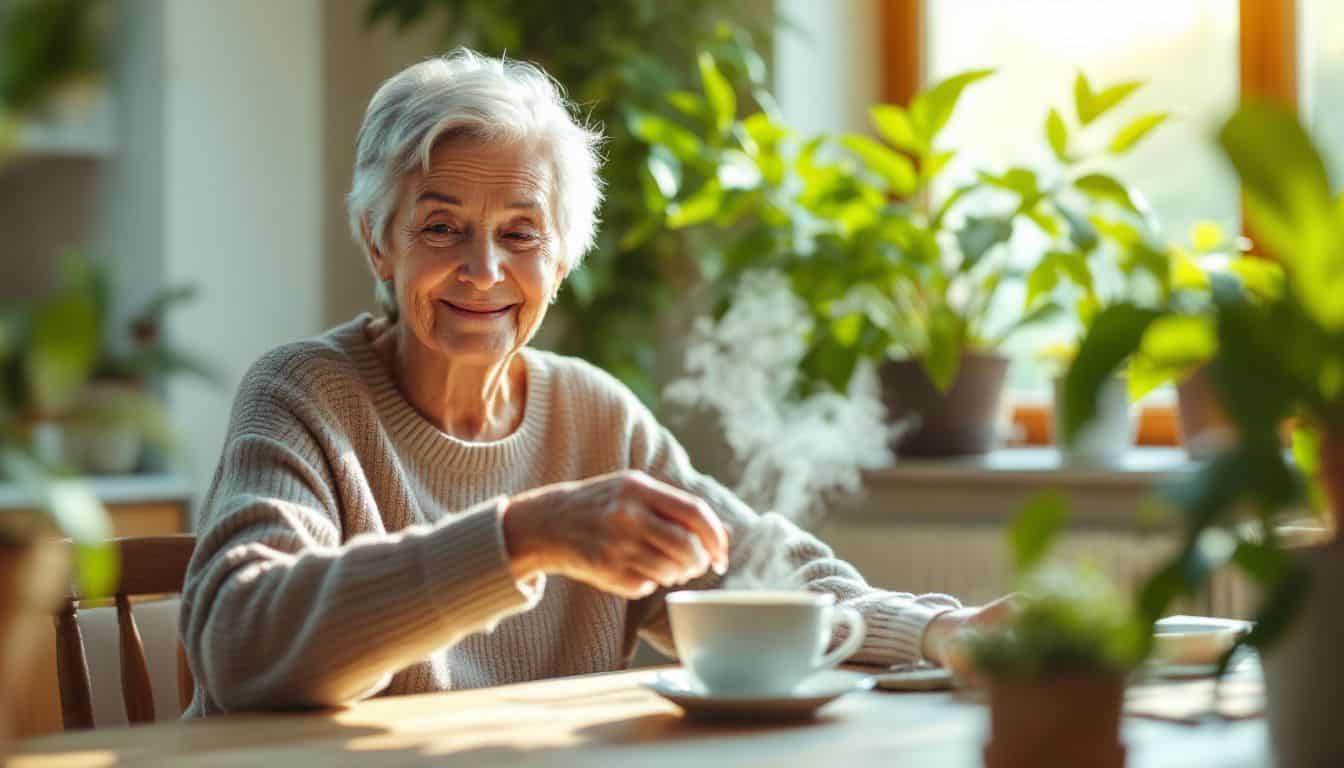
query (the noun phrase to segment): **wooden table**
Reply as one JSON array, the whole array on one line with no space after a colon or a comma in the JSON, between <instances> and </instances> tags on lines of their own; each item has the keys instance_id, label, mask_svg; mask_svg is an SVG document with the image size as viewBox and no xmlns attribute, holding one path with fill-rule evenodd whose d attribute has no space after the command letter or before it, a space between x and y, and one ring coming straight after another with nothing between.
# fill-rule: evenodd
<instances>
[{"instance_id":1,"label":"wooden table","mask_svg":"<svg viewBox=\"0 0 1344 768\"><path fill-rule=\"evenodd\" d=\"M790 725L710 725L686 721L677 707L638 686L656 671L640 670L479 690L373 700L339 711L233 716L199 721L46 736L19 743L7 765L20 768L162 765L183 766L274 766L278 768L414 765L457 766L670 766L700 768L747 765L852 768L863 766L979 767L985 709L945 693L856 693L832 703L814 722ZM1264 720L1189 726L1130 719L1125 726L1130 768L1263 766L1269 764Z\"/></svg>"}]
</instances>

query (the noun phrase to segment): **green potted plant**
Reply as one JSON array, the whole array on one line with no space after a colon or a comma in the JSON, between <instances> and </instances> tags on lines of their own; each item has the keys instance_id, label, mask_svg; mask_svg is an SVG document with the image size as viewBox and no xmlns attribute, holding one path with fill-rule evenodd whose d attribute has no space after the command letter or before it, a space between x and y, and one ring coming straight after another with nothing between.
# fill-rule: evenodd
<instances>
[{"instance_id":1,"label":"green potted plant","mask_svg":"<svg viewBox=\"0 0 1344 768\"><path fill-rule=\"evenodd\" d=\"M1206 371L1237 437L1197 470L1170 483L1166 494L1185 516L1184 547L1146 584L1140 604L1145 617L1156 618L1175 597L1200 589L1214 570L1231 563L1261 586L1264 596L1254 628L1243 640L1261 651L1266 674L1271 735L1279 765L1320 765L1344 762L1344 735L1337 727L1330 707L1344 695L1344 666L1335 647L1344 630L1338 610L1344 578L1344 549L1335 534L1344 520L1344 301L1344 214L1317 149L1292 111L1252 102L1244 106L1220 129L1219 144L1242 182L1248 220L1260 248L1282 268L1282 281L1259 296L1236 280L1214 280L1211 285L1213 338ZM1139 348L1162 314L1119 305L1097 319L1067 377L1071 409L1066 431L1087 418L1099 382ZM1308 504L1328 512L1328 522L1310 546L1293 546L1282 525ZM1279 426L1289 417L1299 420L1292 461L1283 451ZM1249 513L1253 525L1240 524Z\"/></svg>"},{"instance_id":2,"label":"green potted plant","mask_svg":"<svg viewBox=\"0 0 1344 768\"><path fill-rule=\"evenodd\" d=\"M977 630L964 639L962 649L978 682L988 691L990 732L983 756L988 768L1021 768L1043 766L1122 766L1126 757L1119 731L1127 676L1145 657L1150 644L1150 625L1140 621L1128 596L1115 588L1098 570L1084 563L1065 564L1045 557L1068 519L1064 497L1050 491L1032 498L1009 531L1021 597L1019 612L1007 623L990 630Z\"/></svg>"},{"instance_id":3,"label":"green potted plant","mask_svg":"<svg viewBox=\"0 0 1344 768\"><path fill-rule=\"evenodd\" d=\"M1007 361L977 352L995 348L1008 333L1051 314L1047 306L998 328L990 327L989 308L1006 273L1004 246L1011 234L1013 216L961 216L955 206L989 182L978 180L935 206L929 203L932 185L955 154L937 147L936 140L965 88L990 74L986 71L961 73L918 94L909 110L887 104L873 109L874 122L888 145L861 134L800 140L768 109L737 119L734 94L709 57L702 56L702 94L679 94L673 105L684 117L640 116L634 130L650 147L644 185L651 213L648 227L716 232L722 245L696 251L721 315L733 287L747 270L772 270L784 274L811 317L798 388L800 395L825 388L845 393L861 360L879 364L890 420L920 422L897 445L903 453L967 453L988 450Z\"/></svg>"},{"instance_id":4,"label":"green potted plant","mask_svg":"<svg viewBox=\"0 0 1344 768\"><path fill-rule=\"evenodd\" d=\"M1115 130L1103 135L1104 119L1110 117L1143 87L1139 81L1124 81L1097 89L1081 71L1074 79L1072 119L1065 116L1066 110L1051 108L1045 116L1043 136L1057 164L1052 182L1040 186L1025 169L1011 170L1003 179L1016 175L1023 201L1040 198L1034 209L1025 212L1042 233L1048 245L1027 276L1024 311L1029 312L1046 300L1072 305L1074 326L1084 331L1102 307L1121 300L1135 300L1158 305L1171 293L1169 271L1161 249L1153 244L1153 216L1140 192L1105 170L1108 161L1124 156L1166 121L1167 113L1157 112L1130 117ZM1097 414L1072 442L1056 439L1066 462L1107 464L1116 461L1132 446L1134 422L1123 376L1108 381L1100 394ZM1056 417L1064 410L1061 374L1054 381ZM1061 345L1053 357L1066 360L1072 355L1072 345Z\"/></svg>"},{"instance_id":5,"label":"green potted plant","mask_svg":"<svg viewBox=\"0 0 1344 768\"><path fill-rule=\"evenodd\" d=\"M163 338L161 327L165 313L195 295L191 286L171 286L156 292L130 321L128 339L121 339L110 327L110 276L106 265L72 254L63 261L60 285L53 295L9 312L18 350L9 377L11 402L35 454L49 465L64 465L83 474L126 474L138 469L145 445L170 449L171 435L166 414L155 387L174 374L187 373L210 379L209 369L191 356L175 348Z\"/></svg>"}]
</instances>

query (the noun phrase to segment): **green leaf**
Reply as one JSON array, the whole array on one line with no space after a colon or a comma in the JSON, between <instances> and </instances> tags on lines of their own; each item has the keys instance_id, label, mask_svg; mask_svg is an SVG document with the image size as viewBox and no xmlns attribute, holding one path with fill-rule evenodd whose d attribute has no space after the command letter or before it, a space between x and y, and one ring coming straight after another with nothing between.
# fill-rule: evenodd
<instances>
[{"instance_id":1,"label":"green leaf","mask_svg":"<svg viewBox=\"0 0 1344 768\"><path fill-rule=\"evenodd\" d=\"M921 173L925 184L938 176L956 156L956 151L948 150L950 151L943 151L935 152L928 156L925 164L921 169Z\"/></svg>"},{"instance_id":2,"label":"green leaf","mask_svg":"<svg viewBox=\"0 0 1344 768\"><path fill-rule=\"evenodd\" d=\"M945 393L950 389L958 374L963 348L964 326L961 320L951 309L943 304L931 310L928 320L928 346L921 360L922 367L938 391Z\"/></svg>"},{"instance_id":3,"label":"green leaf","mask_svg":"<svg viewBox=\"0 0 1344 768\"><path fill-rule=\"evenodd\" d=\"M993 74L993 69L967 71L950 77L915 96L910 107L910 116L916 135L925 146L933 146L934 141L951 117L962 93L966 87Z\"/></svg>"},{"instance_id":4,"label":"green leaf","mask_svg":"<svg viewBox=\"0 0 1344 768\"><path fill-rule=\"evenodd\" d=\"M1097 247L1099 241L1097 231L1087 218L1081 214L1062 204L1057 202L1055 208L1068 224L1070 239L1075 248L1084 253L1089 253Z\"/></svg>"},{"instance_id":5,"label":"green leaf","mask_svg":"<svg viewBox=\"0 0 1344 768\"><path fill-rule=\"evenodd\" d=\"M1123 101L1142 86L1141 81L1127 81L1105 88L1099 93L1093 92L1085 77L1080 72L1075 82L1075 102L1080 123L1087 126Z\"/></svg>"},{"instance_id":6,"label":"green leaf","mask_svg":"<svg viewBox=\"0 0 1344 768\"><path fill-rule=\"evenodd\" d=\"M907 196L914 191L917 183L916 171L910 159L894 151L869 137L856 134L851 134L841 137L841 144L859 157L867 168L883 179L891 193L900 196Z\"/></svg>"},{"instance_id":7,"label":"green leaf","mask_svg":"<svg viewBox=\"0 0 1344 768\"><path fill-rule=\"evenodd\" d=\"M1067 500L1060 491L1050 490L1037 493L1030 498L1013 522L1008 535L1012 547L1015 571L1020 578L1038 566L1052 547L1062 529L1066 526L1069 516Z\"/></svg>"},{"instance_id":8,"label":"green leaf","mask_svg":"<svg viewBox=\"0 0 1344 768\"><path fill-rule=\"evenodd\" d=\"M724 193L717 179L711 179L687 199L669 205L667 211L667 225L673 229L680 229L704 222L714 217L720 207Z\"/></svg>"},{"instance_id":9,"label":"green leaf","mask_svg":"<svg viewBox=\"0 0 1344 768\"><path fill-rule=\"evenodd\" d=\"M1076 252L1052 250L1046 253L1028 275L1026 290L1026 307L1034 307L1039 300L1052 292L1058 284L1061 277L1065 277L1071 282L1090 294L1094 292L1094 280L1085 256Z\"/></svg>"},{"instance_id":10,"label":"green leaf","mask_svg":"<svg viewBox=\"0 0 1344 768\"><path fill-rule=\"evenodd\" d=\"M1136 400L1162 384L1179 380L1211 359L1217 348L1217 339L1212 320L1206 316L1186 315L1165 315L1155 319L1144 332L1137 351L1128 368L1128 388L1131 399Z\"/></svg>"},{"instance_id":11,"label":"green leaf","mask_svg":"<svg viewBox=\"0 0 1344 768\"><path fill-rule=\"evenodd\" d=\"M981 181L995 187L1016 193L1022 200L1021 205L1025 208L1033 206L1042 195L1037 174L1029 168L1014 167L1009 169L1001 175L996 175L982 171L977 174Z\"/></svg>"},{"instance_id":12,"label":"green leaf","mask_svg":"<svg viewBox=\"0 0 1344 768\"><path fill-rule=\"evenodd\" d=\"M762 152L772 152L780 142L789 135L789 130L773 120L766 114L758 112L748 116L743 121L743 126L748 135L757 146L758 150Z\"/></svg>"},{"instance_id":13,"label":"green leaf","mask_svg":"<svg viewBox=\"0 0 1344 768\"><path fill-rule=\"evenodd\" d=\"M38 411L44 415L57 415L68 407L86 384L97 361L100 341L100 322L93 298L77 293L45 302L34 314L25 370L29 393Z\"/></svg>"},{"instance_id":14,"label":"green leaf","mask_svg":"<svg viewBox=\"0 0 1344 768\"><path fill-rule=\"evenodd\" d=\"M1126 303L1108 306L1096 315L1066 376L1063 434L1067 445L1071 442L1081 429L1095 417L1099 395L1104 384L1119 368L1123 361L1139 348L1143 335L1151 323L1159 316L1158 312Z\"/></svg>"},{"instance_id":15,"label":"green leaf","mask_svg":"<svg viewBox=\"0 0 1344 768\"><path fill-rule=\"evenodd\" d=\"M1064 121L1057 109L1051 108L1047 115L1045 123L1045 132L1050 146L1059 162L1067 165L1072 163L1073 159L1068 155L1068 131Z\"/></svg>"},{"instance_id":16,"label":"green leaf","mask_svg":"<svg viewBox=\"0 0 1344 768\"><path fill-rule=\"evenodd\" d=\"M704 145L698 137L685 128L665 118L645 113L632 112L628 122L631 133L648 144L663 147L679 160L683 162L693 162L698 159L704 150Z\"/></svg>"},{"instance_id":17,"label":"green leaf","mask_svg":"<svg viewBox=\"0 0 1344 768\"><path fill-rule=\"evenodd\" d=\"M1073 184L1076 189L1094 200L1101 202L1110 202L1141 216L1141 212L1125 185L1113 177L1102 173L1089 173L1074 180Z\"/></svg>"},{"instance_id":18,"label":"green leaf","mask_svg":"<svg viewBox=\"0 0 1344 768\"><path fill-rule=\"evenodd\" d=\"M698 94L687 91L673 91L666 96L668 103L680 112L694 120L706 122L708 108L704 99Z\"/></svg>"},{"instance_id":19,"label":"green leaf","mask_svg":"<svg viewBox=\"0 0 1344 768\"><path fill-rule=\"evenodd\" d=\"M726 135L732 127L736 113L736 95L731 84L721 73L712 55L706 51L700 51L697 61L702 84L713 121L714 128L720 136Z\"/></svg>"},{"instance_id":20,"label":"green leaf","mask_svg":"<svg viewBox=\"0 0 1344 768\"><path fill-rule=\"evenodd\" d=\"M1332 332L1344 329L1344 269L1344 219L1331 194L1329 179L1322 158L1294 112L1269 104L1250 104L1242 107L1221 130L1218 140L1242 182L1248 220L1257 237L1286 268L1288 278L1305 308L1317 322Z\"/></svg>"},{"instance_id":21,"label":"green leaf","mask_svg":"<svg viewBox=\"0 0 1344 768\"><path fill-rule=\"evenodd\" d=\"M920 155L928 149L928 145L917 135L908 112L900 106L886 104L874 106L869 112L880 137L896 148Z\"/></svg>"},{"instance_id":22,"label":"green leaf","mask_svg":"<svg viewBox=\"0 0 1344 768\"><path fill-rule=\"evenodd\" d=\"M646 168L660 195L666 202L675 199L679 192L681 181L681 165L674 155L665 148L660 146L653 146L646 161Z\"/></svg>"},{"instance_id":23,"label":"green leaf","mask_svg":"<svg viewBox=\"0 0 1344 768\"><path fill-rule=\"evenodd\" d=\"M1081 125L1086 126L1095 118L1095 95L1090 83L1083 72L1079 71L1075 77L1074 86L1074 97L1076 114Z\"/></svg>"},{"instance_id":24,"label":"green leaf","mask_svg":"<svg viewBox=\"0 0 1344 768\"><path fill-rule=\"evenodd\" d=\"M1120 129L1111 140L1108 149L1110 153L1118 155L1126 153L1151 132L1169 118L1169 113L1153 113L1136 118Z\"/></svg>"},{"instance_id":25,"label":"green leaf","mask_svg":"<svg viewBox=\"0 0 1344 768\"><path fill-rule=\"evenodd\" d=\"M955 234L962 256L960 271L966 271L975 267L979 262L992 248L1008 241L1013 234L1013 219L1009 217L989 217L967 216L965 223Z\"/></svg>"}]
</instances>

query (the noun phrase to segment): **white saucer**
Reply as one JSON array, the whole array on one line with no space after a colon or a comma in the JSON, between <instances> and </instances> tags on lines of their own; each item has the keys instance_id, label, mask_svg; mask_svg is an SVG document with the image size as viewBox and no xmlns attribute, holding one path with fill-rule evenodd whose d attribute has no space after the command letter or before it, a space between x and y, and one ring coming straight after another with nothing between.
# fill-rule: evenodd
<instances>
[{"instance_id":1,"label":"white saucer","mask_svg":"<svg viewBox=\"0 0 1344 768\"><path fill-rule=\"evenodd\" d=\"M822 707L844 694L873 687L874 681L870 675L846 670L823 670L807 678L788 694L764 696L749 696L713 694L702 689L685 669L662 671L654 680L644 683L645 687L677 704L690 716L701 719L766 721L771 720L802 719L811 717Z\"/></svg>"}]
</instances>

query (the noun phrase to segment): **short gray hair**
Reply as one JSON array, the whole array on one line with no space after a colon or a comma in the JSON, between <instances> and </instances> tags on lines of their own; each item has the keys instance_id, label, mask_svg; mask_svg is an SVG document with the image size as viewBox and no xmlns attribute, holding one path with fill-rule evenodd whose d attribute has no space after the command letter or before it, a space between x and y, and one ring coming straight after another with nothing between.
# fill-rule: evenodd
<instances>
[{"instance_id":1,"label":"short gray hair","mask_svg":"<svg viewBox=\"0 0 1344 768\"><path fill-rule=\"evenodd\" d=\"M594 242L602 193L599 150L603 139L601 132L580 123L561 86L539 67L525 62L488 58L465 47L410 66L383 83L369 103L358 135L352 185L346 201L352 236L365 249L366 261L373 267L362 232L366 221L374 244L386 251L387 227L397 205L402 179L418 168L428 170L432 149L442 138L470 138L491 142L537 142L553 166L552 212L559 240L559 250L566 272L576 266ZM395 296L389 286L378 283L378 299L385 313L396 316Z\"/></svg>"}]
</instances>

